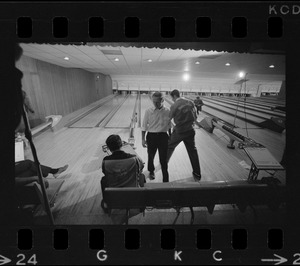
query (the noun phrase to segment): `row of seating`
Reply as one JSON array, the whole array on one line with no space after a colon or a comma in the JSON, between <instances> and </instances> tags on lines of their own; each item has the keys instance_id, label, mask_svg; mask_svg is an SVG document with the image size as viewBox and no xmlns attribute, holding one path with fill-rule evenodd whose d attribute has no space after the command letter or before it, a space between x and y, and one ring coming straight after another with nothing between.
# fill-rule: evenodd
<instances>
[{"instance_id":1,"label":"row of seating","mask_svg":"<svg viewBox=\"0 0 300 266\"><path fill-rule=\"evenodd\" d=\"M128 224L129 212L130 209L139 209L143 211L147 208L167 209L172 208L176 209L179 215L180 208L189 207L191 211L191 224L193 223L194 217L193 207L206 207L211 215L216 204L236 204L240 211L244 212L247 206L260 205L266 205L272 210L278 209L281 203L285 202L285 186L281 184L276 178L270 177L259 180L250 181L244 180L227 182L223 181L194 182L148 183L142 188L129 187L123 188L106 188L104 191L109 215L113 209L127 209L127 222Z\"/></svg>"}]
</instances>

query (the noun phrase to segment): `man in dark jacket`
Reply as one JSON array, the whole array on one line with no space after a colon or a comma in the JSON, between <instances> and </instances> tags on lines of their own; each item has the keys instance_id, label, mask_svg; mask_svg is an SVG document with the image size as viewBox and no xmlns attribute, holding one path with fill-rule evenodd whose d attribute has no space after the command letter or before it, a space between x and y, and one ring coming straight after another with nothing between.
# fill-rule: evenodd
<instances>
[{"instance_id":1,"label":"man in dark jacket","mask_svg":"<svg viewBox=\"0 0 300 266\"><path fill-rule=\"evenodd\" d=\"M196 113L195 106L193 102L185 98L181 98L178 90L173 90L170 94L174 103L170 108L170 119L174 119L175 124L176 124L169 140L168 144L168 148L167 161L170 159L175 149L180 142L183 141L187 150L193 170L193 175L195 179L199 181L201 178L201 172L198 154L197 149L195 145L195 131L193 125L196 120Z\"/></svg>"},{"instance_id":2,"label":"man in dark jacket","mask_svg":"<svg viewBox=\"0 0 300 266\"><path fill-rule=\"evenodd\" d=\"M101 203L102 208L106 211L105 202L105 196L104 192L106 187L143 187L145 182L145 177L142 173L142 169L144 168L144 162L137 155L127 153L121 149L122 145L122 141L119 135L111 135L106 139L106 144L109 149L112 153L111 155L104 157L102 164L102 171L104 175L101 180L101 185L103 200Z\"/></svg>"},{"instance_id":3,"label":"man in dark jacket","mask_svg":"<svg viewBox=\"0 0 300 266\"><path fill-rule=\"evenodd\" d=\"M202 106L204 105L202 100L201 100L199 96L198 95L194 101L194 103L197 109L197 115L199 115L199 112L202 111Z\"/></svg>"}]
</instances>

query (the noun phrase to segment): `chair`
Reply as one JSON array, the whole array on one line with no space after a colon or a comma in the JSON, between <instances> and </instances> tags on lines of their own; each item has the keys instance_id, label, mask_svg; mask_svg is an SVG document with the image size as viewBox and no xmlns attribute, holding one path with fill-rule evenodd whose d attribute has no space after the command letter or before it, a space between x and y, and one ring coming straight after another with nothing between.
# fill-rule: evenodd
<instances>
[{"instance_id":1,"label":"chair","mask_svg":"<svg viewBox=\"0 0 300 266\"><path fill-rule=\"evenodd\" d=\"M145 180L145 176L140 172L140 168L139 163L136 157L125 158L127 159L113 160L105 160L103 162L106 174L100 182L101 184L103 199L101 202L101 206L105 213L107 213L109 209L105 206L106 200L106 196L105 189L109 187L119 188L128 187L140 187L138 186L144 182L138 182L142 179Z\"/></svg>"},{"instance_id":2,"label":"chair","mask_svg":"<svg viewBox=\"0 0 300 266\"><path fill-rule=\"evenodd\" d=\"M44 203L43 195L42 193L41 186L37 182L33 182L33 183L25 185L26 186L17 187L16 190L16 194L17 202L19 209L25 209L29 207L31 208L32 214L34 214L36 210L39 205L42 205L43 209L46 210ZM49 186L46 190L47 196L49 203L50 207L53 207L55 205L55 201L58 194L65 180L59 179L52 179L49 178L45 179L49 182Z\"/></svg>"}]
</instances>

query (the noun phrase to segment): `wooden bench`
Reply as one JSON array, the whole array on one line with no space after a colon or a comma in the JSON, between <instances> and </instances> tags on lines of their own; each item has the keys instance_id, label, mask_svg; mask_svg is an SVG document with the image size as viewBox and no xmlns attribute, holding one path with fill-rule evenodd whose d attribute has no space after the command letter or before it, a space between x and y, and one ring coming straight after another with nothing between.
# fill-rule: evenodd
<instances>
[{"instance_id":1,"label":"wooden bench","mask_svg":"<svg viewBox=\"0 0 300 266\"><path fill-rule=\"evenodd\" d=\"M147 208L166 209L173 208L177 210L177 218L181 208L186 207L190 208L191 212L191 225L194 220L194 214L193 207L206 207L211 215L216 204L236 204L240 211L244 212L247 206L260 205L267 205L270 209L274 210L278 209L281 203L285 201L285 186L276 183L277 179L271 177L267 182L264 180L249 181L245 180L228 182L222 181L199 182L171 183L148 183L142 188L106 188L105 191L106 202L108 207L108 212L110 215L112 209L126 209L126 222L128 225L129 213L129 209L139 209L144 211Z\"/></svg>"},{"instance_id":2,"label":"wooden bench","mask_svg":"<svg viewBox=\"0 0 300 266\"><path fill-rule=\"evenodd\" d=\"M258 176L259 171L262 170L272 170L276 171L280 170L284 170L284 168L274 157L268 150L267 148L263 147L245 147L244 149L246 153L252 162L248 178L248 180L256 180Z\"/></svg>"}]
</instances>

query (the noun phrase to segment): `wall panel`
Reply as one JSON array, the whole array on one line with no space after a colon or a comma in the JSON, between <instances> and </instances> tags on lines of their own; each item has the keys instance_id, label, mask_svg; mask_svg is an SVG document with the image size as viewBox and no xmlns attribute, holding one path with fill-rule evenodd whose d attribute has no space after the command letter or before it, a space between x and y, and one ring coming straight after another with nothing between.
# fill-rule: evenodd
<instances>
[{"instance_id":1,"label":"wall panel","mask_svg":"<svg viewBox=\"0 0 300 266\"><path fill-rule=\"evenodd\" d=\"M100 99L112 94L112 81L110 77L99 73L97 74L80 69L72 68L66 68L31 58L23 55L16 65L24 74L22 81L23 90L25 90L30 100L32 106L35 111L35 114L29 114L29 118L31 126L35 126L45 121L45 116L52 115L60 115L64 116L88 105Z\"/></svg>"}]
</instances>

